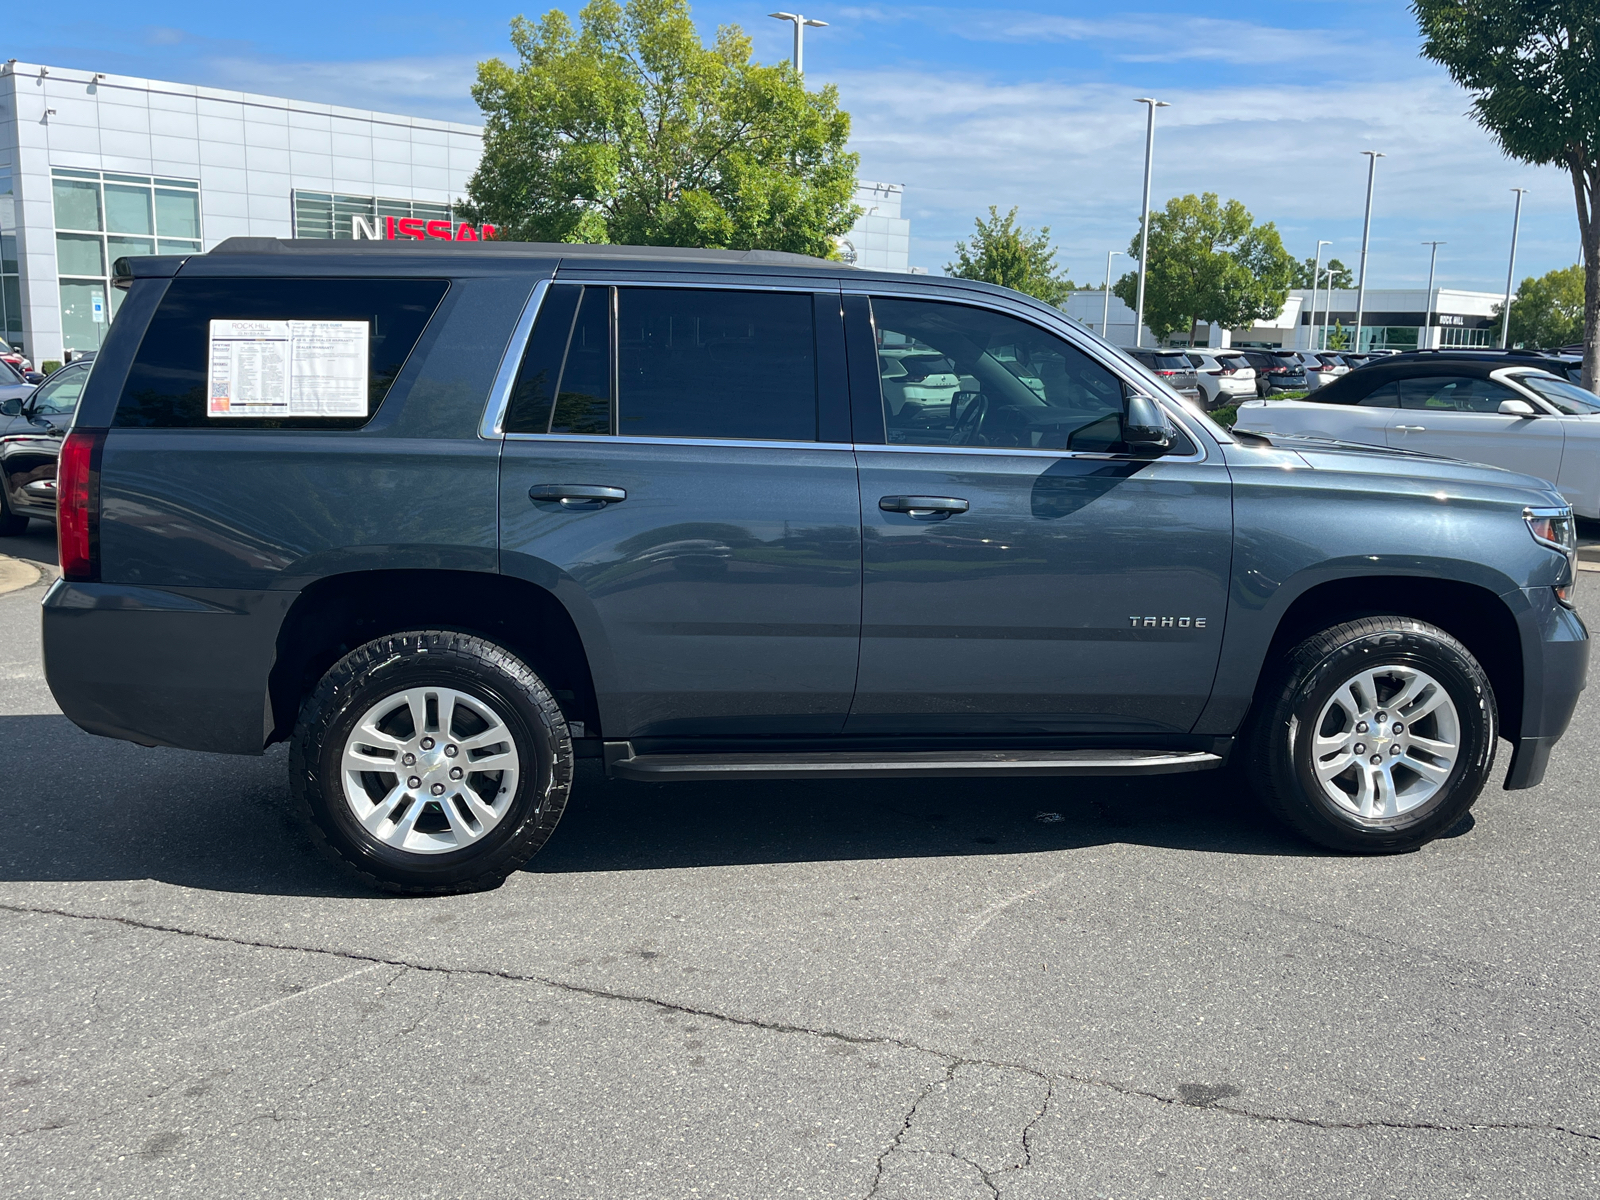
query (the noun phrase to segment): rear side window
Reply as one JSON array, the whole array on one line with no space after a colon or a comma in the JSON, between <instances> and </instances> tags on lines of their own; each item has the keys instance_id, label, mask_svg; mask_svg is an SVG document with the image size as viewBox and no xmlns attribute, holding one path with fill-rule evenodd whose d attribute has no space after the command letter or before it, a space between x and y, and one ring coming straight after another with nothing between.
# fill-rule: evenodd
<instances>
[{"instance_id":1,"label":"rear side window","mask_svg":"<svg viewBox=\"0 0 1600 1200\"><path fill-rule=\"evenodd\" d=\"M516 382L505 425L506 432L757 440L816 441L818 404L816 335L812 294L714 289L555 285L546 295Z\"/></svg>"},{"instance_id":2,"label":"rear side window","mask_svg":"<svg viewBox=\"0 0 1600 1200\"><path fill-rule=\"evenodd\" d=\"M144 335L124 387L113 423L118 426L336 429L361 427L376 413L449 287L447 281L407 279L177 279L172 281ZM221 320L274 321L364 321L368 327L368 415L345 417L248 417L221 422L207 416L208 358L211 322Z\"/></svg>"},{"instance_id":3,"label":"rear side window","mask_svg":"<svg viewBox=\"0 0 1600 1200\"><path fill-rule=\"evenodd\" d=\"M1396 408L1400 407L1400 385L1396 382L1389 382L1379 387L1357 402L1362 406L1373 407Z\"/></svg>"}]
</instances>

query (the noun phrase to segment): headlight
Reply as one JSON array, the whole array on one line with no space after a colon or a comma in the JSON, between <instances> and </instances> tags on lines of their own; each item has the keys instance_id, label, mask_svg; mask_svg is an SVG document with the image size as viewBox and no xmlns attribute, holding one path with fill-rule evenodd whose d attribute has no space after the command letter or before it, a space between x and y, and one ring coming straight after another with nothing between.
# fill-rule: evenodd
<instances>
[{"instance_id":1,"label":"headlight","mask_svg":"<svg viewBox=\"0 0 1600 1200\"><path fill-rule=\"evenodd\" d=\"M1524 508L1524 520L1534 540L1540 544L1563 554L1568 562L1568 582L1555 588L1557 599L1571 608L1575 601L1575 587L1578 571L1576 527L1572 508Z\"/></svg>"}]
</instances>

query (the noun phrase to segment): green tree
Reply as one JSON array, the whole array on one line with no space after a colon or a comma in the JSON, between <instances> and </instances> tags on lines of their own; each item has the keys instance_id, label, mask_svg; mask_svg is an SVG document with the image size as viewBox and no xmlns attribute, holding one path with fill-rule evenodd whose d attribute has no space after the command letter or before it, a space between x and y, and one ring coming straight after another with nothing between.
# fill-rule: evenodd
<instances>
[{"instance_id":1,"label":"green tree","mask_svg":"<svg viewBox=\"0 0 1600 1200\"><path fill-rule=\"evenodd\" d=\"M1322 265L1315 284L1313 284L1313 273L1316 269L1316 257L1309 257L1294 265L1292 288L1308 289L1313 287L1324 288L1331 286L1325 273L1332 269L1331 287L1335 289L1348 289L1354 286L1354 276L1352 270L1335 257Z\"/></svg>"},{"instance_id":2,"label":"green tree","mask_svg":"<svg viewBox=\"0 0 1600 1200\"><path fill-rule=\"evenodd\" d=\"M953 277L986 282L1013 289L1058 306L1076 287L1055 265L1056 249L1051 246L1049 226L1035 230L1019 226L1016 221L1017 211L1015 206L1002 219L994 206L989 206L989 220L975 219L975 231L970 244L959 240L955 245L957 262L945 265L945 272Z\"/></svg>"},{"instance_id":3,"label":"green tree","mask_svg":"<svg viewBox=\"0 0 1600 1200\"><path fill-rule=\"evenodd\" d=\"M1584 271L1579 263L1569 267L1551 271L1541 277L1524 279L1512 301L1509 325L1510 344L1535 348L1552 349L1581 341L1583 333L1584 289ZM1495 317L1501 316L1503 305L1495 305Z\"/></svg>"},{"instance_id":4,"label":"green tree","mask_svg":"<svg viewBox=\"0 0 1600 1200\"><path fill-rule=\"evenodd\" d=\"M782 250L827 257L860 212L852 203L858 158L845 150L851 124L833 86L808 92L789 64L765 67L752 61L750 40L738 26L722 26L711 46L703 44L683 0L591 0L579 13L577 30L559 9L537 21L514 18L510 37L519 57L515 68L497 59L480 63L472 94L486 117L484 155L467 188L469 216L499 225L502 239Z\"/></svg>"},{"instance_id":5,"label":"green tree","mask_svg":"<svg viewBox=\"0 0 1600 1200\"><path fill-rule=\"evenodd\" d=\"M1584 340L1583 386L1593 389L1600 380L1600 69L1600 7L1592 0L1413 0L1412 6L1425 40L1421 54L1445 67L1457 83L1471 92L1476 120L1494 135L1507 155L1524 162L1565 166L1573 185L1583 252L1584 278Z\"/></svg>"},{"instance_id":6,"label":"green tree","mask_svg":"<svg viewBox=\"0 0 1600 1200\"><path fill-rule=\"evenodd\" d=\"M1254 224L1252 216L1237 199L1222 204L1214 192L1173 198L1151 217L1146 285L1145 324L1160 341L1179 329L1187 329L1192 346L1196 325L1203 321L1231 329L1279 315L1293 280L1295 263L1284 249L1274 223ZM1119 280L1112 291L1131 308L1136 307L1137 274L1132 271ZM1140 237L1135 233L1128 255L1138 262Z\"/></svg>"},{"instance_id":7,"label":"green tree","mask_svg":"<svg viewBox=\"0 0 1600 1200\"><path fill-rule=\"evenodd\" d=\"M1348 332L1341 322L1336 320L1333 329L1326 334L1326 349L1340 351L1350 348L1349 344L1350 340Z\"/></svg>"}]
</instances>

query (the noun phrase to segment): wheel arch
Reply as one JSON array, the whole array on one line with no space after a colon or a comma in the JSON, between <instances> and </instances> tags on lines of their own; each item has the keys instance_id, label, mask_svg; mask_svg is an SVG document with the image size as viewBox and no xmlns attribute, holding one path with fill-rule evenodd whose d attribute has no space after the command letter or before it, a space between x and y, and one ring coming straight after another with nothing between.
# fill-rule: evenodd
<instances>
[{"instance_id":1,"label":"wheel arch","mask_svg":"<svg viewBox=\"0 0 1600 1200\"><path fill-rule=\"evenodd\" d=\"M349 651L374 638L412 628L443 628L484 636L517 654L540 676L555 695L569 721L582 721L598 734L601 724L600 704L586 647L571 613L552 592L526 580L502 574L478 571L404 569L359 571L323 577L302 590L286 614L277 635L275 659L267 680L272 726L267 742L284 741L292 733L302 702L329 668Z\"/></svg>"}]
</instances>

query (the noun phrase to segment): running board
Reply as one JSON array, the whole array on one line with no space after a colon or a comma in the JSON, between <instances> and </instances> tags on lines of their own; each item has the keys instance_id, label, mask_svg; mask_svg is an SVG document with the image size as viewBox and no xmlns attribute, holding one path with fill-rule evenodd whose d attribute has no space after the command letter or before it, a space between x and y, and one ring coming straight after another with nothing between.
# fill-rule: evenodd
<instances>
[{"instance_id":1,"label":"running board","mask_svg":"<svg viewBox=\"0 0 1600 1200\"><path fill-rule=\"evenodd\" d=\"M1105 776L1185 773L1221 767L1224 758L1209 752L1123 749L873 752L819 752L691 754L635 754L630 742L611 742L604 745L607 774L622 779L657 782L732 779L750 780L1007 776Z\"/></svg>"}]
</instances>

